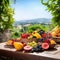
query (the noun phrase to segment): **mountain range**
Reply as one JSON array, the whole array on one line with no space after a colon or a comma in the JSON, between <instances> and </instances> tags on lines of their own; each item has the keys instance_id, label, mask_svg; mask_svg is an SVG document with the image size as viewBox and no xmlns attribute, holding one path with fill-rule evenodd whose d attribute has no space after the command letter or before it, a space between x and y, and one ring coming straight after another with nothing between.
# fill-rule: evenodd
<instances>
[{"instance_id":1,"label":"mountain range","mask_svg":"<svg viewBox=\"0 0 60 60\"><path fill-rule=\"evenodd\" d=\"M46 24L46 23L50 24L51 23L51 19L49 18L37 18L37 19L25 20L15 21L14 25L15 23L15 25L24 24L31 24L38 23L42 23Z\"/></svg>"}]
</instances>

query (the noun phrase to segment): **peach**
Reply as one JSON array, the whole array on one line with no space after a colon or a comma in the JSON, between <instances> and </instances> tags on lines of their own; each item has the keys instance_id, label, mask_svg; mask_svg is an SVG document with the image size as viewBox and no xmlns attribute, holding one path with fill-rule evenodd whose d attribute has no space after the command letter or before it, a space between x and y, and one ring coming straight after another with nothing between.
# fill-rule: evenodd
<instances>
[{"instance_id":1,"label":"peach","mask_svg":"<svg viewBox=\"0 0 60 60\"><path fill-rule=\"evenodd\" d=\"M56 37L57 33L56 35L56 32L53 32L51 33L52 37Z\"/></svg>"}]
</instances>

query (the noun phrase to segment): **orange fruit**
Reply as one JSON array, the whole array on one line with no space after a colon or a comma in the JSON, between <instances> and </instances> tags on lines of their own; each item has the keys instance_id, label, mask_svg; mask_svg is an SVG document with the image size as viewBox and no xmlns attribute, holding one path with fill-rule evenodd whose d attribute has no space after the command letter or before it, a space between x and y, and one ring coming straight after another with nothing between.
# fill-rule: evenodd
<instances>
[{"instance_id":1,"label":"orange fruit","mask_svg":"<svg viewBox=\"0 0 60 60\"><path fill-rule=\"evenodd\" d=\"M60 29L58 28L56 28L54 32L59 33Z\"/></svg>"},{"instance_id":2,"label":"orange fruit","mask_svg":"<svg viewBox=\"0 0 60 60\"><path fill-rule=\"evenodd\" d=\"M12 40L8 40L6 44L8 45L12 45L13 40L12 42Z\"/></svg>"},{"instance_id":3,"label":"orange fruit","mask_svg":"<svg viewBox=\"0 0 60 60\"><path fill-rule=\"evenodd\" d=\"M52 37L56 37L57 33L56 35L56 32L53 32L51 33Z\"/></svg>"},{"instance_id":4,"label":"orange fruit","mask_svg":"<svg viewBox=\"0 0 60 60\"><path fill-rule=\"evenodd\" d=\"M23 44L19 42L14 42L14 46L16 50L22 50L23 48Z\"/></svg>"},{"instance_id":5,"label":"orange fruit","mask_svg":"<svg viewBox=\"0 0 60 60\"><path fill-rule=\"evenodd\" d=\"M60 27L58 26L56 26L52 31L52 32L59 33L60 31Z\"/></svg>"},{"instance_id":6,"label":"orange fruit","mask_svg":"<svg viewBox=\"0 0 60 60\"><path fill-rule=\"evenodd\" d=\"M59 28L59 33L60 31L60 26Z\"/></svg>"},{"instance_id":7,"label":"orange fruit","mask_svg":"<svg viewBox=\"0 0 60 60\"><path fill-rule=\"evenodd\" d=\"M57 37L60 37L60 33L56 34L59 36Z\"/></svg>"}]
</instances>

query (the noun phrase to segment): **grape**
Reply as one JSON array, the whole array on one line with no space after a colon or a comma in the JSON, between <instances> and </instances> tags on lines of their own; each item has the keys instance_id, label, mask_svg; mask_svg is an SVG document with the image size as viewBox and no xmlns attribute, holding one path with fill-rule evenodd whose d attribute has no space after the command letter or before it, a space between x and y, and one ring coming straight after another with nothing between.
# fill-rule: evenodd
<instances>
[{"instance_id":1,"label":"grape","mask_svg":"<svg viewBox=\"0 0 60 60\"><path fill-rule=\"evenodd\" d=\"M34 40L33 42L28 43L29 46L35 47L37 44Z\"/></svg>"},{"instance_id":2,"label":"grape","mask_svg":"<svg viewBox=\"0 0 60 60\"><path fill-rule=\"evenodd\" d=\"M28 39L32 39L33 37L34 36L29 36Z\"/></svg>"},{"instance_id":3,"label":"grape","mask_svg":"<svg viewBox=\"0 0 60 60\"><path fill-rule=\"evenodd\" d=\"M44 40L44 38L41 38L37 41L39 42L43 42Z\"/></svg>"},{"instance_id":4,"label":"grape","mask_svg":"<svg viewBox=\"0 0 60 60\"><path fill-rule=\"evenodd\" d=\"M38 45L33 48L32 51L34 52L38 52L43 51L43 50L42 46L38 44Z\"/></svg>"},{"instance_id":5,"label":"grape","mask_svg":"<svg viewBox=\"0 0 60 60\"><path fill-rule=\"evenodd\" d=\"M44 30L40 30L39 33L40 35L44 34L45 31Z\"/></svg>"}]
</instances>

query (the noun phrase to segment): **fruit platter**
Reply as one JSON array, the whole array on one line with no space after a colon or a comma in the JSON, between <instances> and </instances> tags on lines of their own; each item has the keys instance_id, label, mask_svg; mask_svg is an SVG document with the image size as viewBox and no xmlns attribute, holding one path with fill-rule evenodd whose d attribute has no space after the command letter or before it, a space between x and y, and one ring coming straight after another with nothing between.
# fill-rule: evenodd
<instances>
[{"instance_id":1,"label":"fruit platter","mask_svg":"<svg viewBox=\"0 0 60 60\"><path fill-rule=\"evenodd\" d=\"M54 49L56 45L56 43L52 38L52 36L50 32L46 32L43 30L35 30L34 32L30 33L22 33L21 36L16 39L11 39L6 42L7 47L8 46L12 46L13 47L18 51L32 52L38 52L45 51L50 49Z\"/></svg>"}]
</instances>

